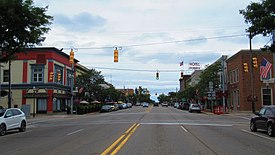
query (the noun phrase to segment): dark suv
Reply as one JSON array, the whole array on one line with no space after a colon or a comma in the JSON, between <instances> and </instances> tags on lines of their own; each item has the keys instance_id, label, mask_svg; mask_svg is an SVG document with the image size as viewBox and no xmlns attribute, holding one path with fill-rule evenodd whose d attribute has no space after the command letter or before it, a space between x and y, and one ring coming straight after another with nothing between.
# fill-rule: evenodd
<instances>
[{"instance_id":1,"label":"dark suv","mask_svg":"<svg viewBox=\"0 0 275 155\"><path fill-rule=\"evenodd\" d=\"M270 136L274 136L275 134L275 127L274 129L275 121L275 106L273 105L269 106L264 106L263 109L262 107L258 113L255 113L255 115L250 121L250 130L254 132L258 131L256 130L259 129L266 130L268 135Z\"/></svg>"}]
</instances>

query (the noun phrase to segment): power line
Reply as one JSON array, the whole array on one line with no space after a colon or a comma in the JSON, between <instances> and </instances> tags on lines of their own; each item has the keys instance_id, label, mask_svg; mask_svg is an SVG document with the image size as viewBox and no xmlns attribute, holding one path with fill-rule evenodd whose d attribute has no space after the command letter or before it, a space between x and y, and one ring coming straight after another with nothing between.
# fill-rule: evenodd
<instances>
[{"instance_id":1,"label":"power line","mask_svg":"<svg viewBox=\"0 0 275 155\"><path fill-rule=\"evenodd\" d=\"M159 42L150 43L136 44L127 45L115 46L92 47L80 47L75 49L89 49L91 50L106 49L118 47L132 47L149 46L159 45L168 44L176 43L187 42L196 41L207 40L205 39L209 40L218 39L231 38L247 36L247 34L238 34L234 35L220 36L213 37L203 38L192 39L180 40L171 41ZM70 48L62 48L66 50L72 49Z\"/></svg>"},{"instance_id":2,"label":"power line","mask_svg":"<svg viewBox=\"0 0 275 155\"><path fill-rule=\"evenodd\" d=\"M116 68L102 67L89 67L92 68L99 69L114 70L125 71L140 72L158 72L156 71L161 72L171 72L169 73L174 72L186 71L182 69L180 70L152 70L140 69L136 69L122 68Z\"/></svg>"}]
</instances>

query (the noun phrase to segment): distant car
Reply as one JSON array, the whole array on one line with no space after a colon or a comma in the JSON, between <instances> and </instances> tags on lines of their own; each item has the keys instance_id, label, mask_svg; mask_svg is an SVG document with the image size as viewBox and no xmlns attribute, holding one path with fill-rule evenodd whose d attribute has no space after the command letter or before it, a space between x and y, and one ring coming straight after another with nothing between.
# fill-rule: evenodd
<instances>
[{"instance_id":1,"label":"distant car","mask_svg":"<svg viewBox=\"0 0 275 155\"><path fill-rule=\"evenodd\" d=\"M126 109L127 108L127 104L126 103L122 103L120 104L119 105L119 109Z\"/></svg>"},{"instance_id":2,"label":"distant car","mask_svg":"<svg viewBox=\"0 0 275 155\"><path fill-rule=\"evenodd\" d=\"M180 104L176 102L175 104L174 102L174 108L179 108Z\"/></svg>"},{"instance_id":3,"label":"distant car","mask_svg":"<svg viewBox=\"0 0 275 155\"><path fill-rule=\"evenodd\" d=\"M158 102L154 102L153 106L154 105L155 106L159 106L159 103Z\"/></svg>"},{"instance_id":4,"label":"distant car","mask_svg":"<svg viewBox=\"0 0 275 155\"><path fill-rule=\"evenodd\" d=\"M181 104L181 109L184 110L189 110L190 104L186 102L185 102Z\"/></svg>"},{"instance_id":5,"label":"distant car","mask_svg":"<svg viewBox=\"0 0 275 155\"><path fill-rule=\"evenodd\" d=\"M111 112L113 107L110 105L103 105L100 111L101 112Z\"/></svg>"},{"instance_id":6,"label":"distant car","mask_svg":"<svg viewBox=\"0 0 275 155\"><path fill-rule=\"evenodd\" d=\"M26 123L27 125L26 117L24 113L24 112L17 108L12 108L8 109L0 109L0 136L1 136L5 135L8 130L19 129L20 132L24 132L26 129Z\"/></svg>"},{"instance_id":7,"label":"distant car","mask_svg":"<svg viewBox=\"0 0 275 155\"><path fill-rule=\"evenodd\" d=\"M141 104L142 103L138 102L134 105L139 106L141 106Z\"/></svg>"},{"instance_id":8,"label":"distant car","mask_svg":"<svg viewBox=\"0 0 275 155\"><path fill-rule=\"evenodd\" d=\"M195 111L199 113L201 112L201 108L199 104L190 104L189 108L189 112L193 113L191 112Z\"/></svg>"},{"instance_id":9,"label":"distant car","mask_svg":"<svg viewBox=\"0 0 275 155\"><path fill-rule=\"evenodd\" d=\"M142 105L144 107L149 107L149 103L145 102L143 102Z\"/></svg>"},{"instance_id":10,"label":"distant car","mask_svg":"<svg viewBox=\"0 0 275 155\"><path fill-rule=\"evenodd\" d=\"M127 104L127 108L132 108L132 103L127 103L126 106Z\"/></svg>"},{"instance_id":11,"label":"distant car","mask_svg":"<svg viewBox=\"0 0 275 155\"><path fill-rule=\"evenodd\" d=\"M162 105L162 107L168 107L168 103L167 102L163 102Z\"/></svg>"},{"instance_id":12,"label":"distant car","mask_svg":"<svg viewBox=\"0 0 275 155\"><path fill-rule=\"evenodd\" d=\"M267 134L270 136L275 136L275 106L273 105L271 106L266 106L262 107L258 113L255 113L255 116L252 117L250 121L250 130L254 132L255 132L259 129L267 131Z\"/></svg>"}]
</instances>

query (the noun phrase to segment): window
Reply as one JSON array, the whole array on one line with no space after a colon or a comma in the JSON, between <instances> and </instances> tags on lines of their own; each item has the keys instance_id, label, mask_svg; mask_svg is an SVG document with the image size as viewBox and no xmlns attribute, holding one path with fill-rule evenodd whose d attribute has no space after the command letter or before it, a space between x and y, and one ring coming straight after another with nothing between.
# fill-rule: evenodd
<instances>
[{"instance_id":1,"label":"window","mask_svg":"<svg viewBox=\"0 0 275 155\"><path fill-rule=\"evenodd\" d=\"M271 89L267 88L263 89L262 88L262 93L263 105L271 105Z\"/></svg>"},{"instance_id":2,"label":"window","mask_svg":"<svg viewBox=\"0 0 275 155\"><path fill-rule=\"evenodd\" d=\"M43 65L33 65L32 68L32 82L36 83L43 82L43 78L44 74L43 75L44 67Z\"/></svg>"},{"instance_id":3,"label":"window","mask_svg":"<svg viewBox=\"0 0 275 155\"><path fill-rule=\"evenodd\" d=\"M3 82L9 82L9 70L3 70Z\"/></svg>"},{"instance_id":4,"label":"window","mask_svg":"<svg viewBox=\"0 0 275 155\"><path fill-rule=\"evenodd\" d=\"M259 112L260 115L264 115L265 113L266 108L262 108Z\"/></svg>"},{"instance_id":5,"label":"window","mask_svg":"<svg viewBox=\"0 0 275 155\"><path fill-rule=\"evenodd\" d=\"M272 115L272 112L270 108L267 108L265 114L266 115Z\"/></svg>"},{"instance_id":6,"label":"window","mask_svg":"<svg viewBox=\"0 0 275 155\"><path fill-rule=\"evenodd\" d=\"M235 69L229 72L229 80L230 84L236 83L239 82L239 76L238 69Z\"/></svg>"}]
</instances>

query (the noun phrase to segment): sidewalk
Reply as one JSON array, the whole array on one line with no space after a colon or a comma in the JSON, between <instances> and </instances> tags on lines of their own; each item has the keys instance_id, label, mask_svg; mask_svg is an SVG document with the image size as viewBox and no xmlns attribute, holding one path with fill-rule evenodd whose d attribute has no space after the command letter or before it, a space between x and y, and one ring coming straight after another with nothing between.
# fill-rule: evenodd
<instances>
[{"instance_id":1,"label":"sidewalk","mask_svg":"<svg viewBox=\"0 0 275 155\"><path fill-rule=\"evenodd\" d=\"M231 116L229 115L234 116L249 116L253 115L252 111L235 111L237 112L230 111L232 112L227 112L219 114L220 115L228 115ZM217 114L215 114L208 109L205 110L201 112L205 113L211 115L211 114L215 115L219 115Z\"/></svg>"}]
</instances>

